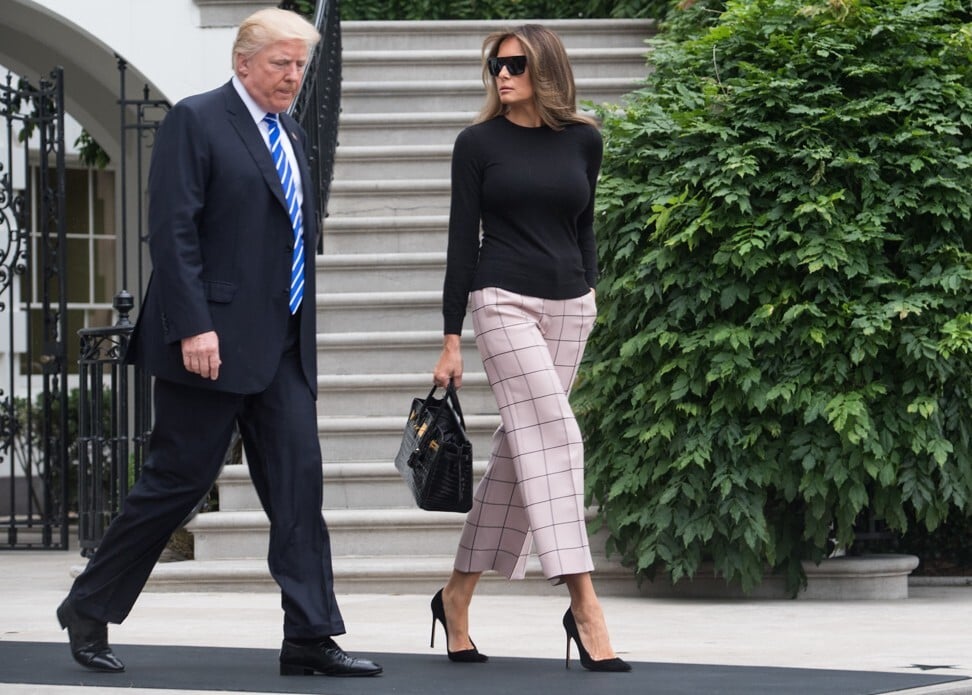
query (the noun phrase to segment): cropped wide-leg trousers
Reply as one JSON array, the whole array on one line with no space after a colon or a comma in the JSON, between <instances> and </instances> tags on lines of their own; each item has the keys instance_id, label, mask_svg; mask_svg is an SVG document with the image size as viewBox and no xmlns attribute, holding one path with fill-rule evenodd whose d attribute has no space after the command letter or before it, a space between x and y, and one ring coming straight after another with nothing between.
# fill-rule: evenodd
<instances>
[{"instance_id":1,"label":"cropped wide-leg trousers","mask_svg":"<svg viewBox=\"0 0 972 695\"><path fill-rule=\"evenodd\" d=\"M501 424L494 433L487 469L474 494L473 504L464 524L454 565L461 572L497 571L512 579L523 579L530 550L536 549L545 578L558 584L564 575L592 572L593 567L584 515L584 454L582 436L568 399L597 312L593 292L571 300L540 299L490 287L471 293L472 322L485 371L498 406Z\"/></svg>"}]
</instances>

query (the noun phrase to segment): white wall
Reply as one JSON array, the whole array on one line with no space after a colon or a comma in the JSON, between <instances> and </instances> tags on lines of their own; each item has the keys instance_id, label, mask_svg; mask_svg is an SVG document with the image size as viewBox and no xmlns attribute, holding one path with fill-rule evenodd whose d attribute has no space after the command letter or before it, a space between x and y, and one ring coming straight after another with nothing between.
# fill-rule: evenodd
<instances>
[{"instance_id":1,"label":"white wall","mask_svg":"<svg viewBox=\"0 0 972 695\"><path fill-rule=\"evenodd\" d=\"M91 35L127 60L129 64L152 81L166 99L174 102L188 95L209 89L227 80L231 74L230 52L235 32L233 27L200 27L200 8L194 0L29 0Z\"/></svg>"}]
</instances>

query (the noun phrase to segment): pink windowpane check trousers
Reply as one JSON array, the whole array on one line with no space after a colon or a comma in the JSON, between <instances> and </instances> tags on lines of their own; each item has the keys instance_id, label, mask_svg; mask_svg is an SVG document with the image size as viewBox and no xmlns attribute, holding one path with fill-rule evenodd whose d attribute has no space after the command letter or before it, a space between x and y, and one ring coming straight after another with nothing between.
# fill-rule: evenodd
<instances>
[{"instance_id":1,"label":"pink windowpane check trousers","mask_svg":"<svg viewBox=\"0 0 972 695\"><path fill-rule=\"evenodd\" d=\"M485 371L498 406L501 424L494 434L487 469L474 494L473 505L465 520L454 567L463 573L496 570L511 579L523 579L530 550L535 546L545 578L559 584L563 575L593 571L584 514L584 456L582 436L567 398L597 314L593 292L572 300L549 300L525 296L496 288L487 288L471 293L472 321Z\"/></svg>"}]
</instances>

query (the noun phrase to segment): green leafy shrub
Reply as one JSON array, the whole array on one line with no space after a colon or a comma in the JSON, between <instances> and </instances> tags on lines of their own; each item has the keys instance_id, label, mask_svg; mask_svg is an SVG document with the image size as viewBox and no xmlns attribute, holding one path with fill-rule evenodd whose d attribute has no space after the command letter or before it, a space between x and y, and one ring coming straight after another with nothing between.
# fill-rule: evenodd
<instances>
[{"instance_id":1,"label":"green leafy shrub","mask_svg":"<svg viewBox=\"0 0 972 695\"><path fill-rule=\"evenodd\" d=\"M866 517L902 533L913 523L934 530L950 512L960 515L972 509L972 358L972 259L968 247L972 194L972 32L969 4L952 0L828 0L731 0L716 20L670 18L676 39L658 45L648 83L617 110L603 109L605 157L599 190L600 316L575 395L587 442L589 490L610 533L610 548L644 577L663 570L676 582L710 560L718 574L751 590L769 569L784 572L794 593L805 581L801 560L819 561L835 546L853 549L855 526Z\"/></svg>"}]
</instances>

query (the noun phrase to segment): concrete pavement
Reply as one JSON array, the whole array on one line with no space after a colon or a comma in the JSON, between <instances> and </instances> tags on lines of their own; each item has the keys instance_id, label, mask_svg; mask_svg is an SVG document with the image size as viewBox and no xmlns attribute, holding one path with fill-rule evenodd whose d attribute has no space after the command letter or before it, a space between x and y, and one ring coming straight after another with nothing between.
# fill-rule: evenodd
<instances>
[{"instance_id":1,"label":"concrete pavement","mask_svg":"<svg viewBox=\"0 0 972 695\"><path fill-rule=\"evenodd\" d=\"M972 583L957 581L947 584L911 585L908 599L880 601L764 600L704 600L602 597L616 651L631 661L837 669L972 676ZM278 649L281 638L281 613L278 593L175 593L146 591L125 624L108 628L112 644L189 645ZM70 659L65 632L61 632L53 612L71 584L70 568L84 563L76 551L0 551L0 640L64 642L64 659ZM476 596L470 614L476 644L489 655L563 658L565 639L560 620L568 601L565 596ZM430 596L354 594L353 587L336 587L349 633L337 640L349 653L364 655L385 652L429 654ZM87 690L67 687L3 684L4 695L60 695ZM908 690L908 695L972 695L972 681ZM133 693L187 695L190 691L128 690ZM436 649L444 653L444 636L439 629Z\"/></svg>"}]
</instances>

